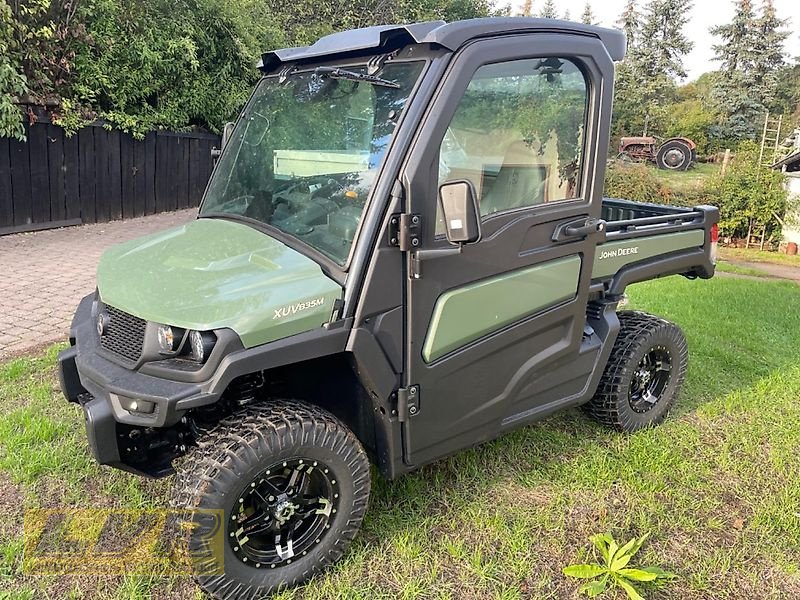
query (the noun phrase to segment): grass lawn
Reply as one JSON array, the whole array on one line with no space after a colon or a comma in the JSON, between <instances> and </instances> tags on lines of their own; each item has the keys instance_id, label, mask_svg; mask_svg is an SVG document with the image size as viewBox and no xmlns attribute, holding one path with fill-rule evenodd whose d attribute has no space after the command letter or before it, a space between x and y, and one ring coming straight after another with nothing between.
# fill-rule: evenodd
<instances>
[{"instance_id":1,"label":"grass lawn","mask_svg":"<svg viewBox=\"0 0 800 600\"><path fill-rule=\"evenodd\" d=\"M800 269L800 254L792 256L779 252L771 252L752 249L725 247L719 247L719 257L723 260L735 260L744 262L765 263L794 266Z\"/></svg>"},{"instance_id":2,"label":"grass lawn","mask_svg":"<svg viewBox=\"0 0 800 600\"><path fill-rule=\"evenodd\" d=\"M745 266L743 266L727 262L719 261L716 266L717 271L753 277L761 277L768 278L773 276L763 270L756 268Z\"/></svg>"},{"instance_id":3,"label":"grass lawn","mask_svg":"<svg viewBox=\"0 0 800 600\"><path fill-rule=\"evenodd\" d=\"M659 169L653 165L650 167L655 175L664 186L679 194L690 194L697 191L702 187L706 180L715 175L720 171L722 165L711 163L696 163L692 168L687 171L675 171L663 169Z\"/></svg>"},{"instance_id":4,"label":"grass lawn","mask_svg":"<svg viewBox=\"0 0 800 600\"><path fill-rule=\"evenodd\" d=\"M279 598L450 598L457 599L572 598L579 583L561 575L562 567L591 557L589 535L610 530L619 541L650 532L651 536L638 557L640 565L656 565L679 574L679 579L647 598L704 599L800 598L800 365L796 358L800 342L800 290L792 283L724 278L699 283L673 277L630 288L631 305L672 319L684 328L691 348L690 373L677 408L663 426L628 436L606 430L573 409L390 483L377 478L365 525L342 563L304 588L284 592ZM189 598L201 596L187 579L88 577L26 577L21 574L21 523L23 507L58 506L162 507L170 481L148 481L95 466L87 453L80 410L60 398L53 366L57 347L39 357L19 359L0 366L0 591L0 598Z\"/></svg>"}]
</instances>

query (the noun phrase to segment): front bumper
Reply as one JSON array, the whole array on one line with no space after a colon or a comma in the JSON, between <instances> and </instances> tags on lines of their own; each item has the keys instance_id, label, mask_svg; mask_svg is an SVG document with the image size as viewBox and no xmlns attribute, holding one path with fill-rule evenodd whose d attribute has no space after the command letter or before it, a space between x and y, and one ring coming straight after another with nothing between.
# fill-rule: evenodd
<instances>
[{"instance_id":1,"label":"front bumper","mask_svg":"<svg viewBox=\"0 0 800 600\"><path fill-rule=\"evenodd\" d=\"M60 386L67 400L80 404L84 411L88 442L93 455L99 463L151 476L159 476L171 472L170 467L162 464L148 465L136 459L136 453L143 450L136 445L144 443L140 431L171 428L180 423L182 417L189 408L210 404L217 401L221 392L210 391L211 384L172 381L125 368L103 356L95 326L93 311L94 295L89 295L80 302L73 321L70 336L71 347L61 352L58 357ZM121 403L125 398L154 403L152 411L146 414L127 411ZM136 429L137 435L130 435Z\"/></svg>"},{"instance_id":2,"label":"front bumper","mask_svg":"<svg viewBox=\"0 0 800 600\"><path fill-rule=\"evenodd\" d=\"M350 331L348 322L342 321L335 326L318 328L245 350L238 337L231 330L215 330L218 340L210 357L200 370L189 374L168 368L168 361L146 363L137 368L128 368L111 360L101 346L95 323L97 302L93 293L81 301L74 317L70 337L72 347L60 353L58 360L61 388L67 400L80 404L85 412L87 433L90 449L99 463L150 476L162 476L172 472L171 460L183 452L183 446L193 438L184 417L189 410L216 403L236 378L321 357L344 352ZM147 414L127 411L120 402L127 399L153 402L153 410Z\"/></svg>"}]
</instances>

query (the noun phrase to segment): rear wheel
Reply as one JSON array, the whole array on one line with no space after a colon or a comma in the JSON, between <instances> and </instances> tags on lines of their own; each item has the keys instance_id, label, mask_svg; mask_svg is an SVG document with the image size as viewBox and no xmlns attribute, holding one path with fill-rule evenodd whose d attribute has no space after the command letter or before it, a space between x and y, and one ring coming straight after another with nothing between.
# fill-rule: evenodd
<instances>
[{"instance_id":1,"label":"rear wheel","mask_svg":"<svg viewBox=\"0 0 800 600\"><path fill-rule=\"evenodd\" d=\"M173 500L174 507L188 510L219 511L225 531L221 555L213 557L218 563L204 565L204 572L195 577L200 586L216 598L235 599L261 598L283 587L294 586L307 580L340 557L356 534L366 510L370 487L369 463L359 442L345 426L329 413L312 406L290 401L275 401L263 406L250 407L220 422L187 457L178 475ZM189 550L202 548L204 528L185 527ZM189 513L187 518L199 523L203 513ZM220 568L222 573L207 574Z\"/></svg>"},{"instance_id":2,"label":"rear wheel","mask_svg":"<svg viewBox=\"0 0 800 600\"><path fill-rule=\"evenodd\" d=\"M656 156L656 162L658 167L662 169L686 171L692 163L692 149L685 143L678 140L673 140L665 143L658 150Z\"/></svg>"},{"instance_id":3,"label":"rear wheel","mask_svg":"<svg viewBox=\"0 0 800 600\"><path fill-rule=\"evenodd\" d=\"M612 350L611 355L595 395L584 408L590 415L601 422L622 431L630 432L662 422L675 401L685 378L688 361L688 348L684 335L678 326L660 318L640 312L627 311L619 313L621 328Z\"/></svg>"}]
</instances>

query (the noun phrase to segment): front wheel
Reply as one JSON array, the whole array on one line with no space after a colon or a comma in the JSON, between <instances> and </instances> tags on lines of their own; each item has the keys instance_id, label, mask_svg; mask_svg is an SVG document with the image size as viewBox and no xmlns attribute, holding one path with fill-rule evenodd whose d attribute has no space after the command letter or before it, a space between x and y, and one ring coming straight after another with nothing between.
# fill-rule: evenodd
<instances>
[{"instance_id":1,"label":"front wheel","mask_svg":"<svg viewBox=\"0 0 800 600\"><path fill-rule=\"evenodd\" d=\"M214 427L187 456L178 474L172 503L175 508L188 511L189 519L199 520L205 511L217 511L224 522L224 542L218 564L195 577L200 586L216 598L252 599L265 597L279 589L300 584L340 558L359 528L367 507L370 488L369 463L361 445L352 432L332 415L316 407L292 401L273 401L268 404L250 407L227 418ZM189 549L201 547L203 540L193 538L201 528L184 527Z\"/></svg>"},{"instance_id":2,"label":"front wheel","mask_svg":"<svg viewBox=\"0 0 800 600\"><path fill-rule=\"evenodd\" d=\"M622 431L631 432L662 422L677 398L684 380L688 364L688 347L682 331L677 325L646 313L631 311L619 312L621 328L595 395L584 409L596 420Z\"/></svg>"}]
</instances>

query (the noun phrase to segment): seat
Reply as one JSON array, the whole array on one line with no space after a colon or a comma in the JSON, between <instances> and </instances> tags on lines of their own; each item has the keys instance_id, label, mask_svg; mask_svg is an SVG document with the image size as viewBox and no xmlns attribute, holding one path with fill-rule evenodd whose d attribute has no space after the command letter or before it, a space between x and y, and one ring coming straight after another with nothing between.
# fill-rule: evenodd
<instances>
[{"instance_id":1,"label":"seat","mask_svg":"<svg viewBox=\"0 0 800 600\"><path fill-rule=\"evenodd\" d=\"M486 215L525 206L530 206L546 202L546 194L548 171L548 166L542 163L541 157L522 139L509 145L500 168L494 182L480 200L480 211L482 215Z\"/></svg>"}]
</instances>

